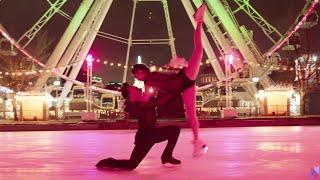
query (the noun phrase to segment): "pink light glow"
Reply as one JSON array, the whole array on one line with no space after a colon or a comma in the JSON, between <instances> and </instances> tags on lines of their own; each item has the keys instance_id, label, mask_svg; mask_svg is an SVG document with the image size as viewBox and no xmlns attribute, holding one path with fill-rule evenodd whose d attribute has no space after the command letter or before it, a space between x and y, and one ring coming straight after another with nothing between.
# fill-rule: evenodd
<instances>
[{"instance_id":1,"label":"pink light glow","mask_svg":"<svg viewBox=\"0 0 320 180\"><path fill-rule=\"evenodd\" d=\"M92 62L94 61L93 55L92 54L88 54L86 58L87 63L91 63L92 66Z\"/></svg>"},{"instance_id":2,"label":"pink light glow","mask_svg":"<svg viewBox=\"0 0 320 180\"><path fill-rule=\"evenodd\" d=\"M160 157L167 142L163 142L154 146L134 171L108 170L99 170L94 166L99 160L109 157L128 159L134 146L133 141L135 130L60 131L1 132L0 140L1 144L0 153L0 179L50 179L78 179L109 179L113 180L126 179L157 179L161 180L172 179L259 179L263 180L270 179L311 179L311 168L319 166L318 135L320 131L317 126L308 126L294 127L282 126L276 127L267 127L217 128L201 128L201 137L206 140L209 150L207 154L197 159L191 159L192 147L190 143L190 132L182 128L173 156L182 161L182 166L169 168L161 166Z\"/></svg>"}]
</instances>

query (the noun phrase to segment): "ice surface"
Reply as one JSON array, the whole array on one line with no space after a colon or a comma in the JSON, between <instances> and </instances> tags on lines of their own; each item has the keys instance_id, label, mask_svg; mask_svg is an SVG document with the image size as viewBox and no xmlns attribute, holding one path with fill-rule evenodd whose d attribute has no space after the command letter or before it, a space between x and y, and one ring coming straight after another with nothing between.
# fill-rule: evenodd
<instances>
[{"instance_id":1,"label":"ice surface","mask_svg":"<svg viewBox=\"0 0 320 180\"><path fill-rule=\"evenodd\" d=\"M95 164L100 160L108 157L121 158L129 158L132 149L135 130L72 131L41 131L19 132L0 132L0 179L55 179L91 179L127 179L131 180L138 179L148 180L159 179L173 180L178 179L250 179L254 180L273 179L310 179L312 167L320 165L320 126L293 126L289 127L253 127L231 128L215 128L201 129L201 136L207 143L209 150L207 154L196 160L191 158L192 148L191 143L192 133L187 129L182 130L173 156L182 161L182 167L166 168L161 165L160 157L166 142L155 145L135 171L101 170L96 169Z\"/></svg>"}]
</instances>

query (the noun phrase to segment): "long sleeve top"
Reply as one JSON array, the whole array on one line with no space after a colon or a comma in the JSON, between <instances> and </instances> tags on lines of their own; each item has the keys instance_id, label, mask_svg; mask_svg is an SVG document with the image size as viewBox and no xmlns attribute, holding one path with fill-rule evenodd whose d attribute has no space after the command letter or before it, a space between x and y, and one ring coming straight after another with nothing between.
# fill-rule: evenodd
<instances>
[{"instance_id":1,"label":"long sleeve top","mask_svg":"<svg viewBox=\"0 0 320 180\"><path fill-rule=\"evenodd\" d=\"M135 103L138 113L137 111L138 119L138 130L142 130L151 129L155 127L157 115L156 108L158 106L165 104L175 97L176 94L169 93L159 98L153 98L151 99L147 102L137 102Z\"/></svg>"},{"instance_id":2,"label":"long sleeve top","mask_svg":"<svg viewBox=\"0 0 320 180\"><path fill-rule=\"evenodd\" d=\"M190 80L185 74L184 70L182 69L177 73L169 74L157 72L152 72L148 74L145 81L144 82L146 86L149 86L154 87L160 90L170 93L178 94L182 92L189 87L195 84L195 80Z\"/></svg>"}]
</instances>

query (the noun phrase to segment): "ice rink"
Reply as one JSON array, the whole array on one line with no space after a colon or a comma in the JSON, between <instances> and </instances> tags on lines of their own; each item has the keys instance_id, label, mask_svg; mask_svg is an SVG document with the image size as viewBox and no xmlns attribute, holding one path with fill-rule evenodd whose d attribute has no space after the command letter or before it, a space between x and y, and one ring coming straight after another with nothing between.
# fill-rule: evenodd
<instances>
[{"instance_id":1,"label":"ice rink","mask_svg":"<svg viewBox=\"0 0 320 180\"><path fill-rule=\"evenodd\" d=\"M201 129L201 136L207 143L209 150L207 154L196 160L191 158L192 149L191 142L192 135L190 129L183 129L173 156L182 161L182 167L169 168L163 167L160 160L161 154L166 142L155 145L139 166L134 171L102 170L96 169L95 164L100 160L108 157L121 158L128 158L133 148L135 130L67 131L40 131L18 132L0 132L0 179L24 179L42 180L47 179L91 179L126 179L131 180L138 179L147 180L162 179L166 180L185 179L248 179L252 180L273 179L311 179L310 169L315 166L320 166L320 126L286 126L284 127L250 127L228 128L215 128Z\"/></svg>"}]
</instances>

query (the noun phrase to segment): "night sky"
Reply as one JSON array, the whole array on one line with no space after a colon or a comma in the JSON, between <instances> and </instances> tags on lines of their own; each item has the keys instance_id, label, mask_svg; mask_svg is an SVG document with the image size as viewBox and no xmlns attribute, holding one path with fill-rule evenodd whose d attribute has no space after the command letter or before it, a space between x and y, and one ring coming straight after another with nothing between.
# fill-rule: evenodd
<instances>
[{"instance_id":1,"label":"night sky","mask_svg":"<svg viewBox=\"0 0 320 180\"><path fill-rule=\"evenodd\" d=\"M49 8L46 0L2 0L0 3L0 22L16 40L34 24L43 14ZM133 34L133 39L148 38L167 38L167 33L162 5L158 2L140 2L137 7L135 24ZM305 0L251 0L251 3L260 14L283 33L291 26L304 4ZM188 58L191 56L193 48L193 29L190 21L180 1L176 0L168 0L172 24L174 33L177 52L178 55ZM128 39L132 7L132 0L114 0L114 1L100 30L109 33L126 38ZM97 37L91 49L91 51L96 57L106 61L124 64L127 45L107 39ZM131 49L130 66L135 63L137 56L141 55L144 63L148 63L152 60L154 65L160 65L168 63L170 56L170 49L168 45L136 45ZM239 24L243 24L254 31L254 40L262 52L265 52L272 44L257 26L242 12L235 14ZM57 14L51 20L42 30L48 31L50 38L54 39L54 46L58 41L70 21ZM106 66L102 63L94 65L94 75L101 76L107 81L121 81L123 70L122 68ZM319 52L320 42L318 35L320 31L319 24L312 28L309 35L312 40L310 44L310 50ZM61 8L72 17L81 1L79 0L70 0ZM232 0L228 0L232 8L235 4ZM306 39L302 36L301 40L305 43ZM128 80L133 80L130 75ZM318 6L317 11L320 11Z\"/></svg>"}]
</instances>

